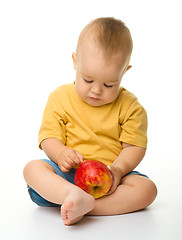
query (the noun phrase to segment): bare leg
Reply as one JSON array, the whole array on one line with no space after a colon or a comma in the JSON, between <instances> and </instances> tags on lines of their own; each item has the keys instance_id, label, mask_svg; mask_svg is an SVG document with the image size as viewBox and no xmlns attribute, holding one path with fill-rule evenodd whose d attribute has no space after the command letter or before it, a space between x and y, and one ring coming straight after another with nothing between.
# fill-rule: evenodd
<instances>
[{"instance_id":1,"label":"bare leg","mask_svg":"<svg viewBox=\"0 0 182 240\"><path fill-rule=\"evenodd\" d=\"M111 215L122 214L132 212L143 209L150 205L154 200L157 194L157 190L155 184L150 180L144 177L137 175L131 175L124 177L121 182L121 185L119 185L115 192L114 192L110 195L101 198L96 200L96 204L94 209L87 214L89 215Z\"/></svg>"},{"instance_id":2,"label":"bare leg","mask_svg":"<svg viewBox=\"0 0 182 240\"><path fill-rule=\"evenodd\" d=\"M74 223L80 220L83 216L94 208L95 204L95 199L91 196L76 186L70 183L61 177L57 175L52 167L47 163L40 160L35 160L30 162L25 166L24 171L24 177L28 185L31 187L44 198L49 201L58 204L62 205L61 210L61 214L65 225L69 225Z\"/></svg>"},{"instance_id":3,"label":"bare leg","mask_svg":"<svg viewBox=\"0 0 182 240\"><path fill-rule=\"evenodd\" d=\"M150 205L154 200L157 194L157 190L155 184L150 180L144 177L136 175L132 175L124 177L115 192L110 195L100 198L95 201L93 197L83 191L79 188L63 179L55 173L53 168L49 164L39 160L35 160L27 164L24 169L24 176L27 183L31 187L43 197L49 201L62 205L61 209L61 213L63 221L65 225L70 225L80 221L85 214L92 215L109 215L122 214L139 210L144 208Z\"/></svg>"}]
</instances>

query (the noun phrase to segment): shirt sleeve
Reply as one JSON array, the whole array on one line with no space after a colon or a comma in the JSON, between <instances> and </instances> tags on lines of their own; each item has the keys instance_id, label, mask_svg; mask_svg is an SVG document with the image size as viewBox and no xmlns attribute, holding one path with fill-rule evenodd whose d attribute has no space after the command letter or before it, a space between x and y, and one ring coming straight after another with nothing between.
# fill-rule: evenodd
<instances>
[{"instance_id":1,"label":"shirt sleeve","mask_svg":"<svg viewBox=\"0 0 182 240\"><path fill-rule=\"evenodd\" d=\"M120 120L121 132L119 140L122 142L128 143L137 146L147 148L147 127L148 123L147 118L147 114L145 110L139 103L137 99L135 99L128 109L124 118L125 119Z\"/></svg>"},{"instance_id":2,"label":"shirt sleeve","mask_svg":"<svg viewBox=\"0 0 182 240\"><path fill-rule=\"evenodd\" d=\"M61 106L59 106L58 102L54 93L54 92L50 94L50 95L43 114L42 123L39 131L38 138L38 144L40 149L42 149L41 147L41 143L44 139L51 138L55 138L61 141L65 144L66 140L66 125L62 117L61 116Z\"/></svg>"}]
</instances>

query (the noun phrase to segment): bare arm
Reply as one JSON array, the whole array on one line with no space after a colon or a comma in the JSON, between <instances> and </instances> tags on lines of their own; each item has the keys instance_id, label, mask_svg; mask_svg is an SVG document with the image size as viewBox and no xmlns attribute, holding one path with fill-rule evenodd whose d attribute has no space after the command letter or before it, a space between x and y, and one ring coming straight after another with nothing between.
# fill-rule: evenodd
<instances>
[{"instance_id":1,"label":"bare arm","mask_svg":"<svg viewBox=\"0 0 182 240\"><path fill-rule=\"evenodd\" d=\"M142 160L145 154L146 150L145 148L135 146L130 144L124 143L122 144L123 148L121 152L115 161L114 160L113 166L117 168L122 172L122 176L123 176L132 171Z\"/></svg>"},{"instance_id":2,"label":"bare arm","mask_svg":"<svg viewBox=\"0 0 182 240\"><path fill-rule=\"evenodd\" d=\"M73 167L79 164L83 161L84 157L81 154L74 150L65 146L60 140L53 138L48 138L44 140L43 140L41 144L41 146L44 151L49 158L58 165L63 172L67 172Z\"/></svg>"},{"instance_id":3,"label":"bare arm","mask_svg":"<svg viewBox=\"0 0 182 240\"><path fill-rule=\"evenodd\" d=\"M145 154L146 150L145 148L135 146L130 144L124 143L122 144L123 148L116 160L113 162L112 166L109 167L113 175L114 181L113 180L113 185L109 192L110 195L117 187L120 183L122 177L133 170L142 160Z\"/></svg>"},{"instance_id":4,"label":"bare arm","mask_svg":"<svg viewBox=\"0 0 182 240\"><path fill-rule=\"evenodd\" d=\"M44 151L49 158L54 162L57 164L58 164L60 154L67 148L60 140L53 138L48 138L46 139L41 142L41 146Z\"/></svg>"}]
</instances>

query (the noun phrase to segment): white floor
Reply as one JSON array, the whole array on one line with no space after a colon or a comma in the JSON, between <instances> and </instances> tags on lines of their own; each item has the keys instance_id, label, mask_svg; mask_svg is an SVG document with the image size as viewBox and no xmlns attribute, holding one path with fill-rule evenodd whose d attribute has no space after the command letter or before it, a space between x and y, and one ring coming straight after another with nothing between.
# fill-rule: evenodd
<instances>
[{"instance_id":1,"label":"white floor","mask_svg":"<svg viewBox=\"0 0 182 240\"><path fill-rule=\"evenodd\" d=\"M169 240L182 240L182 193L180 185L180 181L182 184L182 177L180 173L180 169L176 166L176 173L171 178L170 168L159 178L156 179L159 192L157 199L148 209L134 213L118 216L96 217L86 217L79 223L73 226L64 226L59 213L59 209L55 208L42 208L38 207L33 203L30 200L26 190L26 186L22 174L22 166L11 165L11 167L3 164L0 179L0 190L1 194L0 203L1 210L0 211L1 218L0 233L0 239L24 239L28 240L47 239L55 240L60 239L88 239L110 239L114 238L119 239L126 239Z\"/></svg>"}]
</instances>

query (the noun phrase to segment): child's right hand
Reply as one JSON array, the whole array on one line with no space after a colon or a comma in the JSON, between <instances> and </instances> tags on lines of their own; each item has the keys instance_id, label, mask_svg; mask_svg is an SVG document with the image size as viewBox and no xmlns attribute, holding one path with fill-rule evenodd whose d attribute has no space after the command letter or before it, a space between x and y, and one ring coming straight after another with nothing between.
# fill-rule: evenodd
<instances>
[{"instance_id":1,"label":"child's right hand","mask_svg":"<svg viewBox=\"0 0 182 240\"><path fill-rule=\"evenodd\" d=\"M80 164L82 163L84 159L83 155L80 154L80 153L73 149L67 147L61 154L59 157L58 166L60 167L61 171L65 172L69 172L71 168L75 167L75 166Z\"/></svg>"}]
</instances>

